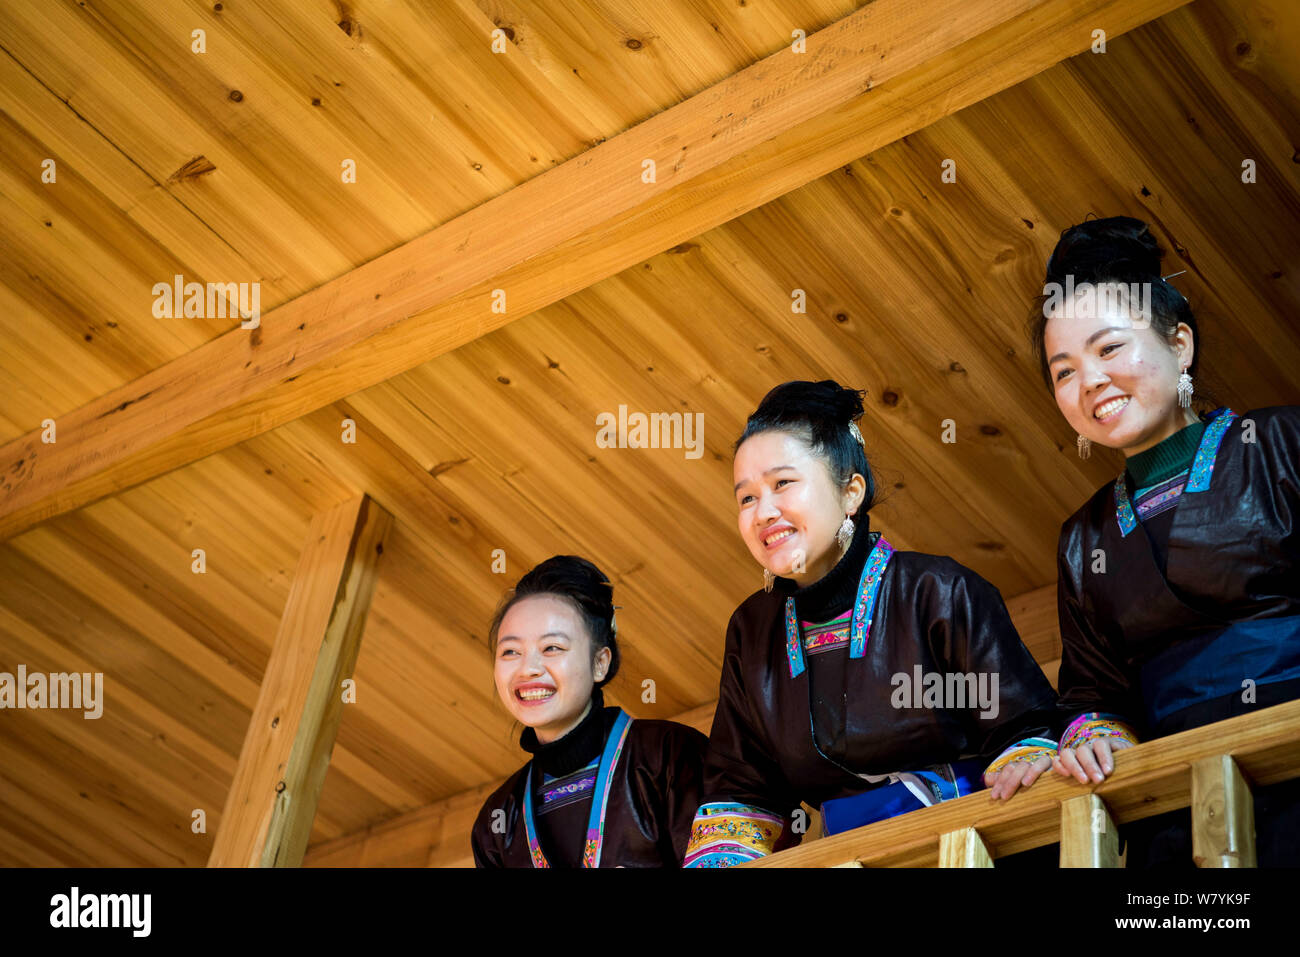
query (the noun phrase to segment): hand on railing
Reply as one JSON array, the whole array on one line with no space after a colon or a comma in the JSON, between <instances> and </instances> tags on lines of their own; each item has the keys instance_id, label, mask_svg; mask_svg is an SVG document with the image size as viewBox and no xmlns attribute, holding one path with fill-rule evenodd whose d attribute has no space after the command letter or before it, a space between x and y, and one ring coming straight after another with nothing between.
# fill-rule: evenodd
<instances>
[{"instance_id":1,"label":"hand on railing","mask_svg":"<svg viewBox=\"0 0 1300 957\"><path fill-rule=\"evenodd\" d=\"M1031 762L1018 761L1008 764L995 773L984 775L984 782L989 789L993 798L998 800L1009 799L1021 787L1028 788L1044 771L1053 766L1053 759L1047 756L1042 756Z\"/></svg>"},{"instance_id":2,"label":"hand on railing","mask_svg":"<svg viewBox=\"0 0 1300 957\"><path fill-rule=\"evenodd\" d=\"M1113 771L1114 764L1112 752L1134 746L1131 742L1121 737L1098 737L1084 742L1073 748L1067 748L1052 759L1052 767L1062 776L1075 778L1082 783L1099 783Z\"/></svg>"}]
</instances>

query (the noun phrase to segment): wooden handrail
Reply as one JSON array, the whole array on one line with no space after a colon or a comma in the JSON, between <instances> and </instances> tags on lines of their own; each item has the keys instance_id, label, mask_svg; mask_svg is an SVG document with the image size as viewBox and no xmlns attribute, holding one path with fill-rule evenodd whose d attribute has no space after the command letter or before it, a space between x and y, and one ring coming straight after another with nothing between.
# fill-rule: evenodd
<instances>
[{"instance_id":1,"label":"wooden handrail","mask_svg":"<svg viewBox=\"0 0 1300 957\"><path fill-rule=\"evenodd\" d=\"M1092 793L1101 801L1104 821L1121 824L1193 805L1194 765L1197 793L1196 854L1209 866L1249 866L1254 860L1246 785L1262 786L1300 777L1300 700L1296 700L1138 745L1115 753L1115 770L1102 783L1086 786L1048 771L1031 787L1000 803L985 791L821 839L742 865L749 867L826 867L847 865L929 867L940 863L941 837L950 835L945 848L953 847L954 835L977 836L993 859L1061 841L1066 802ZM1071 854L1084 854L1085 866L1106 866L1110 855L1106 842L1094 842L1085 850L1077 840ZM1080 803L1069 806L1075 820L1084 806ZM1087 822L1096 812L1088 809Z\"/></svg>"}]
</instances>

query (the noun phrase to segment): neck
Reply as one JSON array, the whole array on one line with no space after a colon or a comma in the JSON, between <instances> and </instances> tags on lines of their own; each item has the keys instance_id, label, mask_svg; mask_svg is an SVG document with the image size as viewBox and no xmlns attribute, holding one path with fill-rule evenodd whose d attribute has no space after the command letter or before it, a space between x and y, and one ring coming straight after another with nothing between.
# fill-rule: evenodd
<instances>
[{"instance_id":1,"label":"neck","mask_svg":"<svg viewBox=\"0 0 1300 957\"><path fill-rule=\"evenodd\" d=\"M573 718L546 726L540 726L533 729L537 740L541 744L548 744L561 738L566 734L576 728L590 712L592 707L592 701L589 699L585 707L580 714Z\"/></svg>"},{"instance_id":2,"label":"neck","mask_svg":"<svg viewBox=\"0 0 1300 957\"><path fill-rule=\"evenodd\" d=\"M833 543L815 561L805 564L805 570L801 573L791 573L787 577L794 581L801 587L805 587L824 578L835 566L842 556L837 544Z\"/></svg>"},{"instance_id":3,"label":"neck","mask_svg":"<svg viewBox=\"0 0 1300 957\"><path fill-rule=\"evenodd\" d=\"M1198 416L1192 409L1176 406L1174 414L1160 428L1137 444L1121 449L1126 458L1148 450L1188 426L1200 421Z\"/></svg>"}]
</instances>

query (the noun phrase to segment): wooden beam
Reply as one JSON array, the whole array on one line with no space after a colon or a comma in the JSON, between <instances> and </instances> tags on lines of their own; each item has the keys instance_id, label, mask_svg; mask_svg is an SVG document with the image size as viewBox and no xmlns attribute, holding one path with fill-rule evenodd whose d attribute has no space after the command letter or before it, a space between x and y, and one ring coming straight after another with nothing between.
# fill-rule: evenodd
<instances>
[{"instance_id":1,"label":"wooden beam","mask_svg":"<svg viewBox=\"0 0 1300 957\"><path fill-rule=\"evenodd\" d=\"M1060 866L1064 868L1119 868L1118 830L1103 801L1095 794L1087 793L1067 800L1062 804L1060 854Z\"/></svg>"},{"instance_id":2,"label":"wooden beam","mask_svg":"<svg viewBox=\"0 0 1300 957\"><path fill-rule=\"evenodd\" d=\"M1257 866L1253 797L1250 787L1237 763L1227 754L1204 757L1192 766L1192 821L1193 855L1197 867L1214 868L1252 868Z\"/></svg>"},{"instance_id":3,"label":"wooden beam","mask_svg":"<svg viewBox=\"0 0 1300 957\"><path fill-rule=\"evenodd\" d=\"M941 835L939 842L939 855L938 866L956 868L993 868L993 860L986 846L974 828L966 827Z\"/></svg>"},{"instance_id":4,"label":"wooden beam","mask_svg":"<svg viewBox=\"0 0 1300 957\"><path fill-rule=\"evenodd\" d=\"M57 442L44 444L38 428L0 448L0 540L48 518L177 468L407 370L797 188L821 175L1087 49L1097 27L1112 38L1182 5L1187 0L996 0L955 6L944 0L878 0L808 38L804 54L786 48L664 112L434 230L272 311L255 330L236 329L57 420ZM508 312L492 311L494 289L506 290ZM643 159L658 164L655 183L642 182Z\"/></svg>"},{"instance_id":5,"label":"wooden beam","mask_svg":"<svg viewBox=\"0 0 1300 957\"><path fill-rule=\"evenodd\" d=\"M209 861L209 866L298 866L304 854L342 712L344 696L342 681L352 675L391 517L363 495L313 517L272 650Z\"/></svg>"}]
</instances>

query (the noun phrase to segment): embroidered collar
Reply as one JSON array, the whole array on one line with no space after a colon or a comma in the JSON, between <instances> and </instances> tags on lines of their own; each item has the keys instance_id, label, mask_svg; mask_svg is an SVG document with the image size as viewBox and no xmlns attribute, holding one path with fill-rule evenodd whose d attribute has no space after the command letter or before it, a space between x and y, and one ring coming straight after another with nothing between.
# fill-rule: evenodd
<instances>
[{"instance_id":1,"label":"embroidered collar","mask_svg":"<svg viewBox=\"0 0 1300 957\"><path fill-rule=\"evenodd\" d=\"M599 866L603 842L606 813L613 773L624 745L632 719L620 707L618 716L607 738L598 769L585 842L582 863L583 868L595 868ZM532 779L534 771L534 762L530 762L525 774L524 823L530 855L535 868L550 868L549 864L541 848L534 820Z\"/></svg>"},{"instance_id":2,"label":"embroidered collar","mask_svg":"<svg viewBox=\"0 0 1300 957\"><path fill-rule=\"evenodd\" d=\"M893 552L893 547L881 536L877 541L863 567L860 579L850 627L850 658L864 658L879 587L885 569ZM785 606L786 647L791 677L795 678L805 670L805 659L795 607L795 598L786 597Z\"/></svg>"},{"instance_id":3,"label":"embroidered collar","mask_svg":"<svg viewBox=\"0 0 1300 957\"><path fill-rule=\"evenodd\" d=\"M1217 454L1227 429L1238 416L1231 409L1223 408L1209 414L1210 421L1205 429L1193 460L1183 494L1205 491L1209 489ZM1114 498L1118 525L1124 538L1137 527L1137 521L1127 489L1125 473L1121 473L1114 486Z\"/></svg>"}]
</instances>

